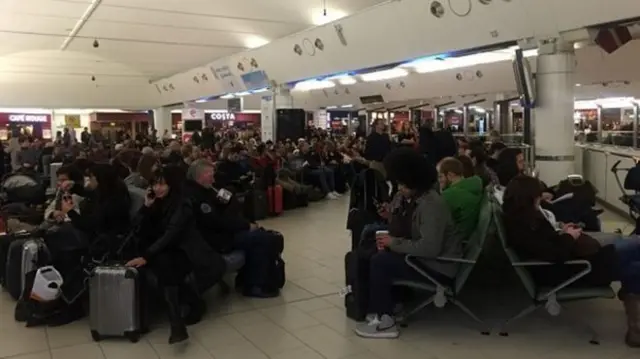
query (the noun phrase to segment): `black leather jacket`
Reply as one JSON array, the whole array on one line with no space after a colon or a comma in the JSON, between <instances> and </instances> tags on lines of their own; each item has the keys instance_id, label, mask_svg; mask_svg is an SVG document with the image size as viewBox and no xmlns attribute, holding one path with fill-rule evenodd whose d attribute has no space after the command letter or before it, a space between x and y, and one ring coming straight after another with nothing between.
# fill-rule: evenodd
<instances>
[{"instance_id":1,"label":"black leather jacket","mask_svg":"<svg viewBox=\"0 0 640 359\"><path fill-rule=\"evenodd\" d=\"M196 272L224 272L224 260L202 237L196 228L195 222L193 202L177 193L163 200L158 200L150 207L143 206L140 210L138 220L140 225L138 233L141 240L140 247L143 257L152 261L154 256L164 251L182 249L189 259Z\"/></svg>"},{"instance_id":2,"label":"black leather jacket","mask_svg":"<svg viewBox=\"0 0 640 359\"><path fill-rule=\"evenodd\" d=\"M239 213L225 203L221 203L217 198L217 194L215 190L205 188L193 181L187 181L185 187L184 195L192 205L195 222L195 226L204 239L208 243L216 250L221 253L228 253L231 249L233 238L239 233L250 229L250 222Z\"/></svg>"}]
</instances>

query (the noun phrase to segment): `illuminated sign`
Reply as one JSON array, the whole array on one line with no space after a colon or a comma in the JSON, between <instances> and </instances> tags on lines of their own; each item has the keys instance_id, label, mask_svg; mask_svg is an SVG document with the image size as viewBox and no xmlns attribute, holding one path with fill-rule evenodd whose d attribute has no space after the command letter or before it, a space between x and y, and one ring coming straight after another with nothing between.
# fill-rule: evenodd
<instances>
[{"instance_id":1,"label":"illuminated sign","mask_svg":"<svg viewBox=\"0 0 640 359\"><path fill-rule=\"evenodd\" d=\"M228 120L235 121L235 115L234 113L224 112L215 112L217 113L212 113L210 114L210 118L213 120Z\"/></svg>"},{"instance_id":2,"label":"illuminated sign","mask_svg":"<svg viewBox=\"0 0 640 359\"><path fill-rule=\"evenodd\" d=\"M37 123L44 123L48 122L48 117L47 115L25 114L11 114L13 115L9 115L9 121L12 122Z\"/></svg>"}]
</instances>

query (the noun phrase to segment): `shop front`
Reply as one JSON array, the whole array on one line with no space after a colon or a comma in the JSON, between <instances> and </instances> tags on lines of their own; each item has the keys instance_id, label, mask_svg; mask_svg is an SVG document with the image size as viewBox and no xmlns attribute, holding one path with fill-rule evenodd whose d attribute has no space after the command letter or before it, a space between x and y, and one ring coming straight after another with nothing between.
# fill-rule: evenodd
<instances>
[{"instance_id":1,"label":"shop front","mask_svg":"<svg viewBox=\"0 0 640 359\"><path fill-rule=\"evenodd\" d=\"M0 113L0 140L7 140L12 135L21 135L32 136L36 138L50 139L52 138L51 127L51 114L39 113Z\"/></svg>"},{"instance_id":2,"label":"shop front","mask_svg":"<svg viewBox=\"0 0 640 359\"><path fill-rule=\"evenodd\" d=\"M358 118L358 111L327 111L327 120L329 124L330 131L335 134L340 135L347 135L348 129L348 123L350 119L352 122L352 127L355 131L356 126L354 125Z\"/></svg>"},{"instance_id":3,"label":"shop front","mask_svg":"<svg viewBox=\"0 0 640 359\"><path fill-rule=\"evenodd\" d=\"M91 133L113 141L118 140L118 134L128 134L134 139L137 134L147 135L149 130L149 116L147 112L95 112L90 114L90 129Z\"/></svg>"},{"instance_id":4,"label":"shop front","mask_svg":"<svg viewBox=\"0 0 640 359\"><path fill-rule=\"evenodd\" d=\"M248 130L260 127L261 115L260 113L240 113L218 112L206 113L206 122L208 126L212 126L215 128L230 127L242 130Z\"/></svg>"},{"instance_id":5,"label":"shop front","mask_svg":"<svg viewBox=\"0 0 640 359\"><path fill-rule=\"evenodd\" d=\"M370 127L376 119L384 119L389 126L390 133L394 134L400 131L402 127L403 123L410 120L409 111L392 111L388 112L372 112L370 119Z\"/></svg>"},{"instance_id":6,"label":"shop front","mask_svg":"<svg viewBox=\"0 0 640 359\"><path fill-rule=\"evenodd\" d=\"M218 112L206 112L205 117L205 123L207 127L212 127L215 129L230 127L243 130L248 129L260 128L261 114L259 113L240 113ZM182 129L182 114L177 112L172 114L172 123L173 133L179 134Z\"/></svg>"}]
</instances>

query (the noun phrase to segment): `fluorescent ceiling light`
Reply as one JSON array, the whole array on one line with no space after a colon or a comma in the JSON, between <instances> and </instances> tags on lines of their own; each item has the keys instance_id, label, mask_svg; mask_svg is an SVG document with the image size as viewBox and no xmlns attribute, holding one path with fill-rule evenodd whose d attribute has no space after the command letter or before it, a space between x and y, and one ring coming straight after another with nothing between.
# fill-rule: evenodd
<instances>
[{"instance_id":1,"label":"fluorescent ceiling light","mask_svg":"<svg viewBox=\"0 0 640 359\"><path fill-rule=\"evenodd\" d=\"M203 103L207 102L207 99L199 99L194 102L198 103Z\"/></svg>"},{"instance_id":2,"label":"fluorescent ceiling light","mask_svg":"<svg viewBox=\"0 0 640 359\"><path fill-rule=\"evenodd\" d=\"M294 85L293 91L309 91L322 89L331 88L337 86L333 82L325 80L318 80L312 79L314 80L308 80L299 82Z\"/></svg>"},{"instance_id":3,"label":"fluorescent ceiling light","mask_svg":"<svg viewBox=\"0 0 640 359\"><path fill-rule=\"evenodd\" d=\"M357 83L357 81L354 77L347 75L335 75L337 76L332 76L325 79L325 80L330 81L337 81L339 84L344 85L352 85L356 83Z\"/></svg>"},{"instance_id":4,"label":"fluorescent ceiling light","mask_svg":"<svg viewBox=\"0 0 640 359\"><path fill-rule=\"evenodd\" d=\"M385 70L364 74L360 75L360 77L363 81L368 82L380 81L407 76L408 75L408 71L404 69L400 68L393 68L391 69Z\"/></svg>"},{"instance_id":5,"label":"fluorescent ceiling light","mask_svg":"<svg viewBox=\"0 0 640 359\"><path fill-rule=\"evenodd\" d=\"M226 94L222 96L219 97L222 99L230 99L235 97L234 94Z\"/></svg>"},{"instance_id":6,"label":"fluorescent ceiling light","mask_svg":"<svg viewBox=\"0 0 640 359\"><path fill-rule=\"evenodd\" d=\"M336 106L326 106L326 109L335 109L338 107Z\"/></svg>"},{"instance_id":7,"label":"fluorescent ceiling light","mask_svg":"<svg viewBox=\"0 0 640 359\"><path fill-rule=\"evenodd\" d=\"M402 65L404 67L414 68L417 73L427 73L480 65L512 60L517 47L510 47L506 49L484 52L475 54L457 57L450 57L436 58L432 57L425 59L421 59ZM523 56L528 57L537 56L537 49L523 51Z\"/></svg>"},{"instance_id":8,"label":"fluorescent ceiling light","mask_svg":"<svg viewBox=\"0 0 640 359\"><path fill-rule=\"evenodd\" d=\"M244 38L243 42L245 47L246 47L251 49L260 47L265 45L269 43L269 41L268 40L264 38L259 36L251 35L251 36Z\"/></svg>"},{"instance_id":9,"label":"fluorescent ceiling light","mask_svg":"<svg viewBox=\"0 0 640 359\"><path fill-rule=\"evenodd\" d=\"M268 88L261 88L259 89L253 90L250 92L255 93L260 93L268 91Z\"/></svg>"},{"instance_id":10,"label":"fluorescent ceiling light","mask_svg":"<svg viewBox=\"0 0 640 359\"><path fill-rule=\"evenodd\" d=\"M470 108L479 113L486 113L486 110L484 108L477 106L471 106Z\"/></svg>"},{"instance_id":11,"label":"fluorescent ceiling light","mask_svg":"<svg viewBox=\"0 0 640 359\"><path fill-rule=\"evenodd\" d=\"M578 87L583 86L579 83L576 83L575 86Z\"/></svg>"},{"instance_id":12,"label":"fluorescent ceiling light","mask_svg":"<svg viewBox=\"0 0 640 359\"><path fill-rule=\"evenodd\" d=\"M346 105L342 105L341 108L352 108L353 106L353 104L350 104Z\"/></svg>"},{"instance_id":13,"label":"fluorescent ceiling light","mask_svg":"<svg viewBox=\"0 0 640 359\"><path fill-rule=\"evenodd\" d=\"M243 91L245 92L240 92L233 94L237 97L240 97L249 95L252 93L248 91Z\"/></svg>"},{"instance_id":14,"label":"fluorescent ceiling light","mask_svg":"<svg viewBox=\"0 0 640 359\"><path fill-rule=\"evenodd\" d=\"M338 80L338 82L342 85L352 85L357 83L357 80L352 77L345 77Z\"/></svg>"},{"instance_id":15,"label":"fluorescent ceiling light","mask_svg":"<svg viewBox=\"0 0 640 359\"><path fill-rule=\"evenodd\" d=\"M61 45L60 50L63 51L67 49L71 42L75 39L77 35L82 29L87 22L99 6L103 0L93 0L77 22L72 29Z\"/></svg>"},{"instance_id":16,"label":"fluorescent ceiling light","mask_svg":"<svg viewBox=\"0 0 640 359\"><path fill-rule=\"evenodd\" d=\"M348 15L344 11L333 8L313 8L311 11L311 17L312 23L316 26L320 26L340 19Z\"/></svg>"}]
</instances>

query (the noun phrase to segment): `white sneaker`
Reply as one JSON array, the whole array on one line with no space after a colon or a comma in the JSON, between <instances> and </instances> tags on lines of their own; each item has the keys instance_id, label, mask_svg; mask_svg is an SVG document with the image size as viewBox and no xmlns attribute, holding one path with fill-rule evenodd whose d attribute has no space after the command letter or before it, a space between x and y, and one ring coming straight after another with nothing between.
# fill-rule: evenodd
<instances>
[{"instance_id":1,"label":"white sneaker","mask_svg":"<svg viewBox=\"0 0 640 359\"><path fill-rule=\"evenodd\" d=\"M330 192L330 193L327 194L325 198L332 200L334 200L338 199L338 197L334 195L334 194Z\"/></svg>"},{"instance_id":2,"label":"white sneaker","mask_svg":"<svg viewBox=\"0 0 640 359\"><path fill-rule=\"evenodd\" d=\"M333 195L339 198L339 197L343 197L341 196L343 195L335 191L331 193L333 194Z\"/></svg>"},{"instance_id":3,"label":"white sneaker","mask_svg":"<svg viewBox=\"0 0 640 359\"><path fill-rule=\"evenodd\" d=\"M375 316L372 320L367 323L361 323L356 325L355 332L358 336L366 338L375 338L394 339L399 337L399 331L393 318L388 315L384 315L380 317Z\"/></svg>"}]
</instances>

